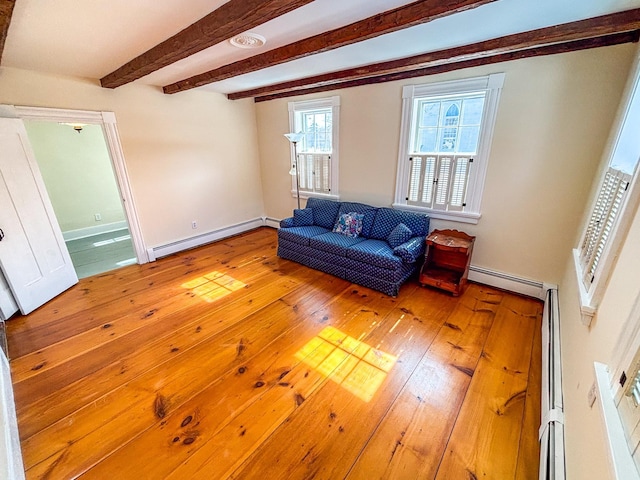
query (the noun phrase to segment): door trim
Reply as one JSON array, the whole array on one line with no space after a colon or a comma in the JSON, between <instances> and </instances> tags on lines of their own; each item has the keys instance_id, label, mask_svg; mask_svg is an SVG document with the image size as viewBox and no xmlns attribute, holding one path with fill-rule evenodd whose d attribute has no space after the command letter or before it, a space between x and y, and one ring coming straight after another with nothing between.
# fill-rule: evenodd
<instances>
[{"instance_id":1,"label":"door trim","mask_svg":"<svg viewBox=\"0 0 640 480\"><path fill-rule=\"evenodd\" d=\"M149 259L140 224L133 194L130 186L129 177L117 128L115 113L107 111L93 111L61 109L38 107L2 105L3 109L11 109L15 112L15 116L25 120L39 120L68 123L80 123L100 125L103 131L106 143L128 223L134 249L139 264L148 263Z\"/></svg>"}]
</instances>

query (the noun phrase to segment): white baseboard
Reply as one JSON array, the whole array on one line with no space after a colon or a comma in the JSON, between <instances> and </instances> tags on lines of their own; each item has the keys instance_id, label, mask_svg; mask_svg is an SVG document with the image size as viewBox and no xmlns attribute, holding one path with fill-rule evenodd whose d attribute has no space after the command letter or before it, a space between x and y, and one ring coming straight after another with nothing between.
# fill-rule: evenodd
<instances>
[{"instance_id":1,"label":"white baseboard","mask_svg":"<svg viewBox=\"0 0 640 480\"><path fill-rule=\"evenodd\" d=\"M265 225L266 226L273 228L279 229L280 227L280 220L278 219L273 218L269 217L264 217Z\"/></svg>"},{"instance_id":2,"label":"white baseboard","mask_svg":"<svg viewBox=\"0 0 640 480\"><path fill-rule=\"evenodd\" d=\"M468 279L475 282L484 284L516 293L544 300L546 297L547 290L558 287L547 283L519 277L509 274L471 265L469 271Z\"/></svg>"},{"instance_id":3,"label":"white baseboard","mask_svg":"<svg viewBox=\"0 0 640 480\"><path fill-rule=\"evenodd\" d=\"M124 229L128 228L127 221L120 221L105 224L101 224L94 226L63 232L63 237L65 241L75 240L92 236Z\"/></svg>"},{"instance_id":4,"label":"white baseboard","mask_svg":"<svg viewBox=\"0 0 640 480\"><path fill-rule=\"evenodd\" d=\"M213 242L225 238L258 228L265 225L266 221L265 217L260 217L254 219L218 229L207 233L181 240L164 245L148 248L147 253L149 257L149 261L154 261L158 258L166 256Z\"/></svg>"}]
</instances>

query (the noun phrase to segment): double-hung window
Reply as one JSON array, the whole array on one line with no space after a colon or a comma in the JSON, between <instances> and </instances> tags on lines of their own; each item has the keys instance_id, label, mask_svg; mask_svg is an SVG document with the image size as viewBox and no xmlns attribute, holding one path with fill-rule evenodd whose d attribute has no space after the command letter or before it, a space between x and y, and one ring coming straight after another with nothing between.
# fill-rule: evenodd
<instances>
[{"instance_id":1,"label":"double-hung window","mask_svg":"<svg viewBox=\"0 0 640 480\"><path fill-rule=\"evenodd\" d=\"M480 215L480 207L489 151L499 96L504 79L504 73L463 80L405 87L403 91L403 113L394 207L426 211L433 217L476 223Z\"/></svg>"},{"instance_id":2,"label":"double-hung window","mask_svg":"<svg viewBox=\"0 0 640 480\"><path fill-rule=\"evenodd\" d=\"M340 97L334 97L298 102L289 102L290 131L302 134L302 138L291 152L292 173L295 172L296 164L298 169L299 190L302 197L316 196L338 198L338 134ZM296 179L294 174L292 178L292 192L294 192ZM293 155L297 153L297 162Z\"/></svg>"},{"instance_id":3,"label":"double-hung window","mask_svg":"<svg viewBox=\"0 0 640 480\"><path fill-rule=\"evenodd\" d=\"M582 319L584 324L589 325L595 313L606 288L606 284L621 243L629 227L631 216L624 212L633 212L640 201L640 186L638 178L638 165L640 157L640 73L640 58L637 58L635 72L629 82L623 103L618 116L614 137L606 154L609 160L599 184L599 189L591 207L590 216L577 248L573 251L580 295Z\"/></svg>"}]
</instances>

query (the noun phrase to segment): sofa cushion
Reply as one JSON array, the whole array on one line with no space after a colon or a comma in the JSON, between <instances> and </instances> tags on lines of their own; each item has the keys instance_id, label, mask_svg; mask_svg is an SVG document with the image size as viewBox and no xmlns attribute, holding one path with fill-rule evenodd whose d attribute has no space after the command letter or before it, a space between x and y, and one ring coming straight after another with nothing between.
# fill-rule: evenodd
<instances>
[{"instance_id":1,"label":"sofa cushion","mask_svg":"<svg viewBox=\"0 0 640 480\"><path fill-rule=\"evenodd\" d=\"M314 225L326 228L327 229L332 229L338 216L339 203L334 201L324 199L312 198L307 199L306 207L313 209Z\"/></svg>"},{"instance_id":2,"label":"sofa cushion","mask_svg":"<svg viewBox=\"0 0 640 480\"><path fill-rule=\"evenodd\" d=\"M289 241L303 245L308 246L310 238L327 233L329 230L325 228L317 226L304 226L300 227L282 228L278 230L278 236Z\"/></svg>"},{"instance_id":3,"label":"sofa cushion","mask_svg":"<svg viewBox=\"0 0 640 480\"><path fill-rule=\"evenodd\" d=\"M386 241L390 233L398 224L403 223L411 230L412 236L427 236L429 225L429 217L425 215L421 214L396 210L383 207L378 209L376 215L371 232L370 238Z\"/></svg>"},{"instance_id":4,"label":"sofa cushion","mask_svg":"<svg viewBox=\"0 0 640 480\"><path fill-rule=\"evenodd\" d=\"M346 256L347 249L366 240L361 237L351 237L338 233L331 232L316 236L310 239L310 246L319 250L320 250L342 256Z\"/></svg>"},{"instance_id":5,"label":"sofa cushion","mask_svg":"<svg viewBox=\"0 0 640 480\"><path fill-rule=\"evenodd\" d=\"M353 212L363 214L364 216L362 224L362 236L369 238L377 209L376 207L356 202L341 202L338 214Z\"/></svg>"},{"instance_id":6,"label":"sofa cushion","mask_svg":"<svg viewBox=\"0 0 640 480\"><path fill-rule=\"evenodd\" d=\"M400 223L393 229L387 238L387 242L393 249L400 245L404 243L411 238L412 234L411 230L403 223Z\"/></svg>"},{"instance_id":7,"label":"sofa cushion","mask_svg":"<svg viewBox=\"0 0 640 480\"><path fill-rule=\"evenodd\" d=\"M361 235L362 229L362 222L365 215L353 212L346 213L340 214L332 230L332 232L338 233L346 236L355 238Z\"/></svg>"},{"instance_id":8,"label":"sofa cushion","mask_svg":"<svg viewBox=\"0 0 640 480\"><path fill-rule=\"evenodd\" d=\"M393 254L393 251L385 240L379 240L367 239L347 249L347 257L373 265L391 269L399 267L402 263L401 259Z\"/></svg>"},{"instance_id":9,"label":"sofa cushion","mask_svg":"<svg viewBox=\"0 0 640 480\"><path fill-rule=\"evenodd\" d=\"M294 226L310 226L314 224L313 213L312 209L308 208L303 209L294 209L294 216L293 214L294 222Z\"/></svg>"}]
</instances>

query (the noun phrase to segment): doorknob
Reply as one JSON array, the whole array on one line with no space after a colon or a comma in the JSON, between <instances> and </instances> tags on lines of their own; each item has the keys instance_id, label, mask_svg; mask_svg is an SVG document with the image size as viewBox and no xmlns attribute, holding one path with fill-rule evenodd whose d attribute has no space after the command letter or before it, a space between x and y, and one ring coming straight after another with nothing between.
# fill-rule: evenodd
<instances>
[{"instance_id":1,"label":"doorknob","mask_svg":"<svg viewBox=\"0 0 640 480\"><path fill-rule=\"evenodd\" d=\"M2 229L0 229L0 240L1 242L4 237L4 231L3 233Z\"/></svg>"}]
</instances>

